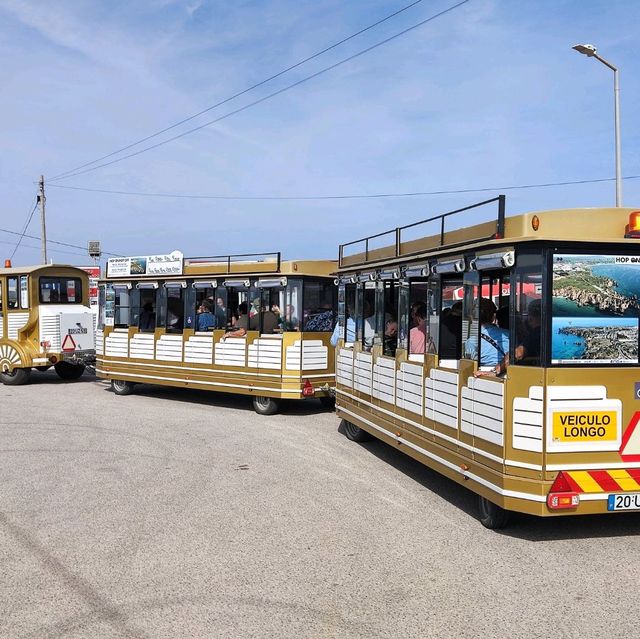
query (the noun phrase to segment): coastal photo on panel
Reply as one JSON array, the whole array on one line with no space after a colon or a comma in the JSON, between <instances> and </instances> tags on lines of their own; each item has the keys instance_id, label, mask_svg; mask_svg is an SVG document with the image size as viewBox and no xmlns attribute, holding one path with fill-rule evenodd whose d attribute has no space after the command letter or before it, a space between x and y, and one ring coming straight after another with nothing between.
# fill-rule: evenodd
<instances>
[{"instance_id":1,"label":"coastal photo on panel","mask_svg":"<svg viewBox=\"0 0 640 639\"><path fill-rule=\"evenodd\" d=\"M640 308L640 256L588 255L555 255L553 265L552 336L552 362L563 364L577 363L587 360L593 363L638 363L638 320Z\"/></svg>"}]
</instances>

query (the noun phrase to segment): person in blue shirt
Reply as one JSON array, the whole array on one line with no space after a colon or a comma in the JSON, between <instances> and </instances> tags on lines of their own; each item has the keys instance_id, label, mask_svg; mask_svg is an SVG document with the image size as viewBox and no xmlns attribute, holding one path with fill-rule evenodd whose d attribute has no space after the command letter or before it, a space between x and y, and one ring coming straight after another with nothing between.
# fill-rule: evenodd
<instances>
[{"instance_id":1,"label":"person in blue shirt","mask_svg":"<svg viewBox=\"0 0 640 639\"><path fill-rule=\"evenodd\" d=\"M343 332L344 328L337 322L330 340L331 345L335 347L337 344L339 339L345 336L345 343L353 343L356 339L356 324L353 318L347 313L346 322L346 336Z\"/></svg>"},{"instance_id":2,"label":"person in blue shirt","mask_svg":"<svg viewBox=\"0 0 640 639\"><path fill-rule=\"evenodd\" d=\"M481 326L480 333L480 367L493 367L496 374L500 373L509 351L509 332L496 325L496 315L497 309L493 301L487 298L481 298L479 302L479 318ZM470 359L478 359L478 340L476 336L472 336L465 343L465 356Z\"/></svg>"},{"instance_id":3,"label":"person in blue shirt","mask_svg":"<svg viewBox=\"0 0 640 639\"><path fill-rule=\"evenodd\" d=\"M204 300L201 305L197 317L197 331L209 331L216 327L216 319L212 311L212 305L208 300Z\"/></svg>"}]
</instances>

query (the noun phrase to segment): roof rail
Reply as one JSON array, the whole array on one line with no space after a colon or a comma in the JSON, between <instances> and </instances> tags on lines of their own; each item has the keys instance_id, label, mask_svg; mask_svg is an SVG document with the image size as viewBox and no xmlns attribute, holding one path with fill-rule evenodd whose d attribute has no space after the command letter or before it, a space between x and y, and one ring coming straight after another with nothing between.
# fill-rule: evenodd
<instances>
[{"instance_id":1,"label":"roof rail","mask_svg":"<svg viewBox=\"0 0 640 639\"><path fill-rule=\"evenodd\" d=\"M192 257L184 258L185 266L213 266L224 269L222 272L233 273L253 272L255 265L261 265L260 271L276 273L280 271L281 263L281 252L274 252L272 253L259 253L235 254L212 256ZM272 264L273 268L263 268L271 266Z\"/></svg>"},{"instance_id":2,"label":"roof rail","mask_svg":"<svg viewBox=\"0 0 640 639\"><path fill-rule=\"evenodd\" d=\"M442 248L453 244L446 243L446 234L454 229L445 229L447 219L454 215L491 204L497 201L498 207L496 221L495 232L487 237L479 237L478 240L487 239L496 239L504 237L506 198L505 194L494 198L428 218L420 221L376 234L340 245L339 250L339 268L345 267L345 248L360 244L364 244L362 251L347 257L349 266L362 264L379 259L392 259L411 254L402 252L403 239L402 234L406 230L430 223L439 223L439 236L436 236L435 248ZM379 252L378 248L371 250L370 245L371 240L391 236L383 256L376 256L374 252Z\"/></svg>"}]
</instances>

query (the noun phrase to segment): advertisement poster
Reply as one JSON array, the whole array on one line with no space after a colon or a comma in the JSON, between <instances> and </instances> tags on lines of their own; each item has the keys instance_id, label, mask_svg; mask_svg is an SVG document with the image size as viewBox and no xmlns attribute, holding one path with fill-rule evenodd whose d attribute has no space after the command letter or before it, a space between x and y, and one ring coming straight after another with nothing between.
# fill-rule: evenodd
<instances>
[{"instance_id":1,"label":"advertisement poster","mask_svg":"<svg viewBox=\"0 0 640 639\"><path fill-rule=\"evenodd\" d=\"M175 251L170 254L136 257L122 257L110 258L107 262L107 277L121 277L145 275L151 276L156 275L164 276L169 275L181 275L183 270L183 255L180 251Z\"/></svg>"},{"instance_id":2,"label":"advertisement poster","mask_svg":"<svg viewBox=\"0 0 640 639\"><path fill-rule=\"evenodd\" d=\"M605 364L638 363L638 322L640 307L640 256L556 255L553 259L552 342L552 362L558 364L574 364L585 362Z\"/></svg>"}]
</instances>

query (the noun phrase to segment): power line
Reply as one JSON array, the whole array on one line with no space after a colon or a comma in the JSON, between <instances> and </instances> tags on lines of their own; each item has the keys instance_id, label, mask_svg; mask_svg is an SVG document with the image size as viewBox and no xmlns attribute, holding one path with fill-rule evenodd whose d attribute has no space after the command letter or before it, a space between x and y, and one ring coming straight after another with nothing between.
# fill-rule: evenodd
<instances>
[{"instance_id":1,"label":"power line","mask_svg":"<svg viewBox=\"0 0 640 639\"><path fill-rule=\"evenodd\" d=\"M54 184L48 185L52 187L79 191L130 196L187 199L224 200L281 201L336 200L397 198L418 197L437 195L473 193L543 188L615 181L615 178L601 178L599 179L591 179L568 181L480 188L474 189L470 188L450 190L368 194L315 195L305 196L236 196L214 195L182 194L143 192L100 189ZM640 179L640 175L633 175L622 178L626 180Z\"/></svg>"},{"instance_id":2,"label":"power line","mask_svg":"<svg viewBox=\"0 0 640 639\"><path fill-rule=\"evenodd\" d=\"M62 246L80 249L86 252L86 247L68 243L52 240L47 238L47 242L50 243ZM41 237L24 234L14 231L2 228L0 228L0 232L4 232L13 235L22 235L27 238L37 240L41 240ZM103 251L103 255L109 255L117 257L121 257L121 255L107 252Z\"/></svg>"},{"instance_id":3,"label":"power line","mask_svg":"<svg viewBox=\"0 0 640 639\"><path fill-rule=\"evenodd\" d=\"M38 203L37 196L35 196L32 205L31 209L27 216L27 219L24 226L21 234L16 244L10 257L12 259L20 246L26 232L27 231L32 219Z\"/></svg>"},{"instance_id":4,"label":"power line","mask_svg":"<svg viewBox=\"0 0 640 639\"><path fill-rule=\"evenodd\" d=\"M86 252L82 253L70 251L66 251L61 249L50 249L49 252L80 256L86 256ZM41 247L27 244L21 244L22 248L34 249L39 251ZM4 241L0 240L0 244L4 244L13 246L13 242Z\"/></svg>"},{"instance_id":5,"label":"power line","mask_svg":"<svg viewBox=\"0 0 640 639\"><path fill-rule=\"evenodd\" d=\"M122 161L154 149L176 140L249 109L270 99L286 92L357 58L426 24L456 9L470 1L471 0L462 0L456 4L389 37L354 54L297 81L285 87L212 120L162 141L116 159L82 170L61 174L56 178L51 178L48 183L55 179L65 179L90 172Z\"/></svg>"},{"instance_id":6,"label":"power line","mask_svg":"<svg viewBox=\"0 0 640 639\"><path fill-rule=\"evenodd\" d=\"M192 120L233 100L287 73L374 28L422 2L424 0L416 0L372 24L315 53L260 81L200 111L154 133L87 163L78 166L55 176L49 179L60 179L69 174L111 157L158 136Z\"/></svg>"}]
</instances>

